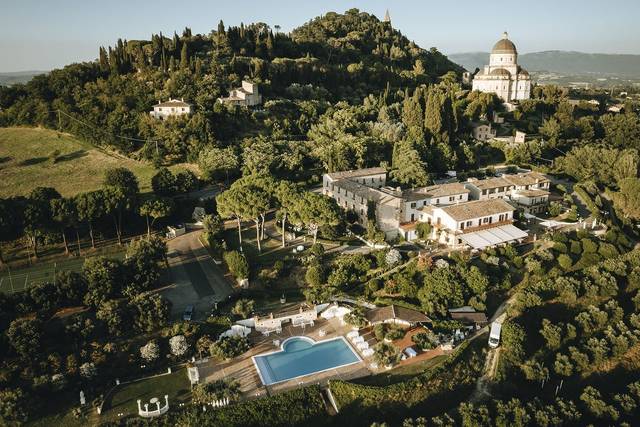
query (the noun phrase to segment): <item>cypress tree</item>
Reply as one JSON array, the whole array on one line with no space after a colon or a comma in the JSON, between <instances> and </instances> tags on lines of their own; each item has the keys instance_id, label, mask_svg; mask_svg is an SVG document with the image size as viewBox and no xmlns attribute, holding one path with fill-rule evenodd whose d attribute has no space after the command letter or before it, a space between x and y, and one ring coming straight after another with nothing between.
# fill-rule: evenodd
<instances>
[{"instance_id":1,"label":"cypress tree","mask_svg":"<svg viewBox=\"0 0 640 427\"><path fill-rule=\"evenodd\" d=\"M101 46L99 49L99 61L100 71L105 72L109 70L109 61L107 53L105 48Z\"/></svg>"},{"instance_id":2,"label":"cypress tree","mask_svg":"<svg viewBox=\"0 0 640 427\"><path fill-rule=\"evenodd\" d=\"M425 116L425 126L426 128L434 139L438 140L439 136L442 131L443 125L441 110L442 107L441 102L441 97L439 91L431 87L428 92Z\"/></svg>"},{"instance_id":3,"label":"cypress tree","mask_svg":"<svg viewBox=\"0 0 640 427\"><path fill-rule=\"evenodd\" d=\"M406 97L403 103L402 120L407 129L407 135L409 139L418 142L423 142L425 137L424 128L424 115L420 100L420 92L417 87L412 97Z\"/></svg>"},{"instance_id":4,"label":"cypress tree","mask_svg":"<svg viewBox=\"0 0 640 427\"><path fill-rule=\"evenodd\" d=\"M183 71L189 68L189 60L187 43L185 41L182 46L181 53L181 58L180 67Z\"/></svg>"}]
</instances>

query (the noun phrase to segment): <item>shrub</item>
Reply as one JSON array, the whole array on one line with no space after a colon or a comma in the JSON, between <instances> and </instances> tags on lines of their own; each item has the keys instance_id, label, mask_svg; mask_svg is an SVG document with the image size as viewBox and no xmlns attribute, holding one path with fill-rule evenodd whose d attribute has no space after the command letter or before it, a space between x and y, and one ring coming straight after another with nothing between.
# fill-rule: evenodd
<instances>
[{"instance_id":1,"label":"shrub","mask_svg":"<svg viewBox=\"0 0 640 427\"><path fill-rule=\"evenodd\" d=\"M249 350L250 347L249 342L245 337L224 337L219 340L210 346L209 350L211 355L212 356L218 359L223 360L231 359L240 355Z\"/></svg>"},{"instance_id":2,"label":"shrub","mask_svg":"<svg viewBox=\"0 0 640 427\"><path fill-rule=\"evenodd\" d=\"M381 342L376 345L374 355L374 360L379 364L385 366L392 366L397 363L400 359L400 354L398 349L393 345L385 342Z\"/></svg>"},{"instance_id":3,"label":"shrub","mask_svg":"<svg viewBox=\"0 0 640 427\"><path fill-rule=\"evenodd\" d=\"M159 358L160 354L160 350L158 344L153 340L140 348L140 352L142 359L149 363L153 362Z\"/></svg>"},{"instance_id":4,"label":"shrub","mask_svg":"<svg viewBox=\"0 0 640 427\"><path fill-rule=\"evenodd\" d=\"M558 252L564 254L566 254L568 251L567 245L565 243L557 242L555 243L554 244L553 249Z\"/></svg>"},{"instance_id":5,"label":"shrub","mask_svg":"<svg viewBox=\"0 0 640 427\"><path fill-rule=\"evenodd\" d=\"M581 238L582 248L584 253L594 253L598 250L598 246L597 243L592 240L588 238L583 238L582 240Z\"/></svg>"},{"instance_id":6,"label":"shrub","mask_svg":"<svg viewBox=\"0 0 640 427\"><path fill-rule=\"evenodd\" d=\"M239 399L241 395L240 389L240 385L237 381L225 379L196 385L193 390L193 402L202 405L210 404L215 401L227 398L231 401L235 401Z\"/></svg>"},{"instance_id":7,"label":"shrub","mask_svg":"<svg viewBox=\"0 0 640 427\"><path fill-rule=\"evenodd\" d=\"M385 323L376 324L373 331L376 339L380 341L384 339L392 341L404 337L405 331L401 328L397 326Z\"/></svg>"},{"instance_id":8,"label":"shrub","mask_svg":"<svg viewBox=\"0 0 640 427\"><path fill-rule=\"evenodd\" d=\"M238 280L247 278L249 274L249 268L248 263L245 257L237 251L229 251L224 253L224 260L227 265L229 270L234 276Z\"/></svg>"},{"instance_id":9,"label":"shrub","mask_svg":"<svg viewBox=\"0 0 640 427\"><path fill-rule=\"evenodd\" d=\"M611 258L615 257L619 255L619 253L615 246L609 243L601 242L599 246L598 252L602 257L607 258Z\"/></svg>"},{"instance_id":10,"label":"shrub","mask_svg":"<svg viewBox=\"0 0 640 427\"><path fill-rule=\"evenodd\" d=\"M324 246L320 243L315 243L310 247L309 252L309 253L315 257L320 259L324 256L325 250Z\"/></svg>"},{"instance_id":11,"label":"shrub","mask_svg":"<svg viewBox=\"0 0 640 427\"><path fill-rule=\"evenodd\" d=\"M600 254L587 252L585 251L579 261L580 265L584 267L587 266L595 264L601 261L602 257L599 255Z\"/></svg>"},{"instance_id":12,"label":"shrub","mask_svg":"<svg viewBox=\"0 0 640 427\"><path fill-rule=\"evenodd\" d=\"M325 282L326 276L324 267L321 265L313 265L308 267L305 275L305 280L308 285L313 286L321 286Z\"/></svg>"},{"instance_id":13,"label":"shrub","mask_svg":"<svg viewBox=\"0 0 640 427\"><path fill-rule=\"evenodd\" d=\"M23 392L20 388L12 389L0 389L0 423L7 426L16 425L22 425L22 423L27 421L28 415L28 409L32 406Z\"/></svg>"},{"instance_id":14,"label":"shrub","mask_svg":"<svg viewBox=\"0 0 640 427\"><path fill-rule=\"evenodd\" d=\"M388 267L393 267L399 264L402 260L402 256L400 252L396 249L392 249L387 252L387 253L385 257L385 262Z\"/></svg>"},{"instance_id":15,"label":"shrub","mask_svg":"<svg viewBox=\"0 0 640 427\"><path fill-rule=\"evenodd\" d=\"M572 241L571 244L570 249L571 253L578 255L582 253L582 246L580 242L578 241Z\"/></svg>"},{"instance_id":16,"label":"shrub","mask_svg":"<svg viewBox=\"0 0 640 427\"><path fill-rule=\"evenodd\" d=\"M430 334L425 332L421 332L412 336L412 340L420 349L425 350L429 350L435 348L435 341Z\"/></svg>"},{"instance_id":17,"label":"shrub","mask_svg":"<svg viewBox=\"0 0 640 427\"><path fill-rule=\"evenodd\" d=\"M555 201L550 203L549 208L549 215L553 217L557 217L558 216L562 213L563 209L561 204Z\"/></svg>"},{"instance_id":18,"label":"shrub","mask_svg":"<svg viewBox=\"0 0 640 427\"><path fill-rule=\"evenodd\" d=\"M80 376L87 380L91 380L93 378L97 375L97 370L95 366L92 362L85 362L80 366L79 370Z\"/></svg>"},{"instance_id":19,"label":"shrub","mask_svg":"<svg viewBox=\"0 0 640 427\"><path fill-rule=\"evenodd\" d=\"M231 310L232 314L234 314L242 318L246 318L254 312L255 306L255 301L243 298L238 300L235 304Z\"/></svg>"},{"instance_id":20,"label":"shrub","mask_svg":"<svg viewBox=\"0 0 640 427\"><path fill-rule=\"evenodd\" d=\"M187 352L189 345L184 335L176 335L169 340L169 344L171 353L175 356L181 356Z\"/></svg>"},{"instance_id":21,"label":"shrub","mask_svg":"<svg viewBox=\"0 0 640 427\"><path fill-rule=\"evenodd\" d=\"M432 228L431 225L425 222L419 222L416 227L416 230L417 234L420 239L428 239L431 233Z\"/></svg>"},{"instance_id":22,"label":"shrub","mask_svg":"<svg viewBox=\"0 0 640 427\"><path fill-rule=\"evenodd\" d=\"M566 217L566 219L567 221L576 222L578 218L578 210L576 205L572 205Z\"/></svg>"},{"instance_id":23,"label":"shrub","mask_svg":"<svg viewBox=\"0 0 640 427\"><path fill-rule=\"evenodd\" d=\"M293 425L318 426L327 424L327 412L320 387L314 385L256 399L249 400L204 412L200 411L195 411L188 413L188 421L179 423L186 418L178 412L175 418L168 420L166 425L222 426L229 427L260 426L289 426ZM171 411L168 416L172 416Z\"/></svg>"},{"instance_id":24,"label":"shrub","mask_svg":"<svg viewBox=\"0 0 640 427\"><path fill-rule=\"evenodd\" d=\"M605 234L605 240L610 243L612 243L616 242L618 238L618 234L613 230L608 230Z\"/></svg>"},{"instance_id":25,"label":"shrub","mask_svg":"<svg viewBox=\"0 0 640 427\"><path fill-rule=\"evenodd\" d=\"M570 269L572 267L573 263L572 258L565 254L560 254L558 257L558 263L565 271Z\"/></svg>"},{"instance_id":26,"label":"shrub","mask_svg":"<svg viewBox=\"0 0 640 427\"><path fill-rule=\"evenodd\" d=\"M362 309L360 307L356 307L349 313L345 314L343 319L346 323L355 327L361 328L366 326L367 322Z\"/></svg>"}]
</instances>

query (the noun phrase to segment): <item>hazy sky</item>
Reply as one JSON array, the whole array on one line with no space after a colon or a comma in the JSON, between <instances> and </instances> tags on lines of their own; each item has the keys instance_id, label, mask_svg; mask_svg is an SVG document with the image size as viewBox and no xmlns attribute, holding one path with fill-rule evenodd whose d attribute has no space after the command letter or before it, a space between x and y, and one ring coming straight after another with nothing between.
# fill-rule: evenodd
<instances>
[{"instance_id":1,"label":"hazy sky","mask_svg":"<svg viewBox=\"0 0 640 427\"><path fill-rule=\"evenodd\" d=\"M261 21L271 25L280 25L283 31L288 31L316 16L331 11L342 12L354 6L382 18L387 7L390 11L393 26L426 49L435 46L445 53L487 51L506 29L521 53L545 50L573 50L587 52L640 54L640 0L447 0L377 0L355 1L317 0L207 0L192 1L164 0L141 1L135 0L0 0L0 71L46 70L67 64L96 58L99 46L113 44L120 37L127 39L148 39L152 33L172 34L175 29L179 34L186 25L195 33L208 33L222 18L226 25Z\"/></svg>"}]
</instances>

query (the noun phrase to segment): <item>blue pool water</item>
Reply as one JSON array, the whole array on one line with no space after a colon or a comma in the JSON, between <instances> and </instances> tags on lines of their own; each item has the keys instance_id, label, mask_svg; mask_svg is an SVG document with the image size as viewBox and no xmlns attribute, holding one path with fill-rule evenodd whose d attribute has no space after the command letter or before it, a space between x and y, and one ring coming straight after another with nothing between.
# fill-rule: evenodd
<instances>
[{"instance_id":1,"label":"blue pool water","mask_svg":"<svg viewBox=\"0 0 640 427\"><path fill-rule=\"evenodd\" d=\"M253 359L264 385L268 385L342 366L361 361L359 357L342 337L318 342L305 337L291 337L284 342L281 351L255 356Z\"/></svg>"}]
</instances>

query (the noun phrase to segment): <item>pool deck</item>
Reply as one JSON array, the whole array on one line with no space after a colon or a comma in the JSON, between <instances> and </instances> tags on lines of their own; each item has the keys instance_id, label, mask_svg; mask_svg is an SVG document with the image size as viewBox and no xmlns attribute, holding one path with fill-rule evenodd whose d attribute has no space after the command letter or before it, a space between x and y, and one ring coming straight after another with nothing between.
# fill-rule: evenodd
<instances>
[{"instance_id":1,"label":"pool deck","mask_svg":"<svg viewBox=\"0 0 640 427\"><path fill-rule=\"evenodd\" d=\"M340 320L318 318L314 325L303 328L290 325L284 326L281 333L277 334L273 333L266 337L258 333L252 333L249 337L253 345L251 349L240 357L221 363L212 361L199 365L201 378L206 382L224 379L233 379L239 381L242 393L248 398L275 393L305 385L315 384L324 385L331 379L339 379L348 380L369 375L373 372L367 367L370 358L365 358L352 346L353 350L364 360L353 364L324 371L293 379L268 386L263 385L251 357L258 355L279 350L279 347L274 346L273 341L278 340L282 343L285 339L294 336L307 336L316 341L321 341L346 335L353 328L341 324ZM325 335L321 337L319 331L324 329Z\"/></svg>"}]
</instances>

